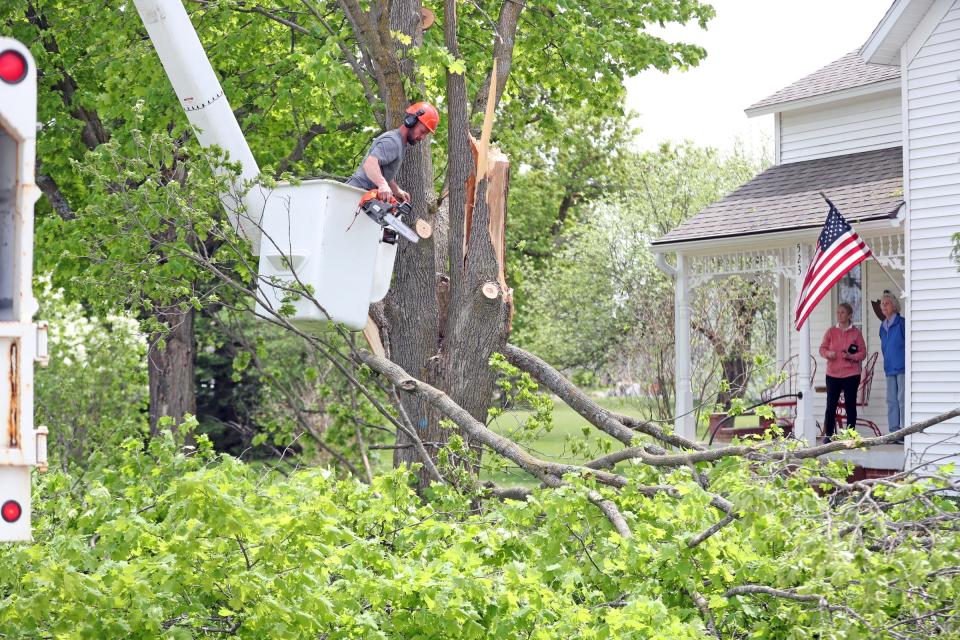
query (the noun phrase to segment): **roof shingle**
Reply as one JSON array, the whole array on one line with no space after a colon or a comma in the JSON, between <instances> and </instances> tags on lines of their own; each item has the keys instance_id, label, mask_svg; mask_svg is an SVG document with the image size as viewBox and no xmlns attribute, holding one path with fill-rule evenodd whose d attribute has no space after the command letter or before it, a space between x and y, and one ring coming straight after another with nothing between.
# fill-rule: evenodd
<instances>
[{"instance_id":1,"label":"roof shingle","mask_svg":"<svg viewBox=\"0 0 960 640\"><path fill-rule=\"evenodd\" d=\"M902 147L878 150L780 165L769 168L722 199L713 203L672 231L651 243L656 245L766 233L822 226L828 208L819 194L823 190L849 222L886 218L895 214L903 202Z\"/></svg>"},{"instance_id":2,"label":"roof shingle","mask_svg":"<svg viewBox=\"0 0 960 640\"><path fill-rule=\"evenodd\" d=\"M747 111L825 94L833 92L898 78L900 74L899 66L892 67L867 63L854 51L748 107Z\"/></svg>"}]
</instances>

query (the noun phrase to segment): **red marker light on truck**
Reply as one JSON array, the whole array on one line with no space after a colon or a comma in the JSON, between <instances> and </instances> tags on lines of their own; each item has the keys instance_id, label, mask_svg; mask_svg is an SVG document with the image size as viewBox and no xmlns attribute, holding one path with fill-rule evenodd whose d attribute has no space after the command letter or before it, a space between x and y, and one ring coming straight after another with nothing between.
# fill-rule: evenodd
<instances>
[{"instance_id":1,"label":"red marker light on truck","mask_svg":"<svg viewBox=\"0 0 960 640\"><path fill-rule=\"evenodd\" d=\"M12 49L0 52L0 79L9 84L16 84L23 80L27 75L27 62L24 56L20 53Z\"/></svg>"},{"instance_id":2,"label":"red marker light on truck","mask_svg":"<svg viewBox=\"0 0 960 640\"><path fill-rule=\"evenodd\" d=\"M20 519L22 512L22 507L16 500L9 500L4 502L0 510L0 514L5 522L12 523Z\"/></svg>"}]
</instances>

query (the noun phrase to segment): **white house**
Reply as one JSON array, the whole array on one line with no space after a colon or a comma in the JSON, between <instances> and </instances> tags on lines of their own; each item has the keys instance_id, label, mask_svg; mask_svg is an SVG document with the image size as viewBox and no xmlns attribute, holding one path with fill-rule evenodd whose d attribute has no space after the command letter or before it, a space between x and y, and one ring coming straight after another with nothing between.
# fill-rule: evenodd
<instances>
[{"instance_id":1,"label":"white house","mask_svg":"<svg viewBox=\"0 0 960 640\"><path fill-rule=\"evenodd\" d=\"M675 268L662 258L659 263L676 276L677 399L678 431L693 436L691 411L689 299L692 289L707 280L737 274L768 279L775 286L778 315L777 357L781 363L796 355L804 398L798 404L797 435L812 441L825 409L825 396L814 389L823 383L825 364L818 353L821 337L834 318L839 300L852 302L870 354L879 350L879 323L869 304L887 290L904 289L903 308L907 323L906 417L909 425L960 406L960 274L951 256L953 234L960 231L960 0L896 0L863 47L747 108L748 116L773 115L775 123L775 165L652 244L661 256L675 255ZM868 260L822 300L800 333L794 330L792 320L798 282L807 266L828 209L818 192L824 191L872 249L878 261ZM960 420L955 419L908 438L904 447L888 446L853 456L858 465L877 469L898 469L925 464L937 466L960 459ZM885 381L880 356L869 406L860 412L886 432Z\"/></svg>"}]
</instances>

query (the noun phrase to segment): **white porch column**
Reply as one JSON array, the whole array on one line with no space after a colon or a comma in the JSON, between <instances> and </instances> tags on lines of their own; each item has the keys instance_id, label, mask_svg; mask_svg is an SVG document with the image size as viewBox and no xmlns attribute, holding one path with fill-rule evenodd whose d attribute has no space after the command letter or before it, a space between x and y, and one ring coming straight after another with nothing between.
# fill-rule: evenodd
<instances>
[{"instance_id":1,"label":"white porch column","mask_svg":"<svg viewBox=\"0 0 960 640\"><path fill-rule=\"evenodd\" d=\"M800 330L799 347L798 380L798 392L802 393L802 398L798 398L797 407L797 417L796 424L798 428L795 435L810 445L815 444L817 434L815 420L813 413L813 383L811 373L810 323L808 319Z\"/></svg>"},{"instance_id":2,"label":"white porch column","mask_svg":"<svg viewBox=\"0 0 960 640\"><path fill-rule=\"evenodd\" d=\"M675 285L675 348L676 370L675 430L678 435L692 440L696 438L696 423L693 411L693 402L691 380L691 346L690 313L689 264L683 253L677 253L677 261Z\"/></svg>"},{"instance_id":3,"label":"white porch column","mask_svg":"<svg viewBox=\"0 0 960 640\"><path fill-rule=\"evenodd\" d=\"M774 278L775 293L776 333L776 366L779 370L790 356L790 305L788 291L789 279L781 273L777 273Z\"/></svg>"},{"instance_id":4,"label":"white porch column","mask_svg":"<svg viewBox=\"0 0 960 640\"><path fill-rule=\"evenodd\" d=\"M797 399L797 418L795 424L795 437L804 440L809 446L815 444L817 433L813 408L813 384L811 368L810 319L808 318L801 328L799 337L798 372L797 390L803 396ZM799 292L802 286L804 273L809 263L809 253L805 246L798 244L798 270L796 282L796 291ZM791 322L793 314L789 314Z\"/></svg>"}]
</instances>

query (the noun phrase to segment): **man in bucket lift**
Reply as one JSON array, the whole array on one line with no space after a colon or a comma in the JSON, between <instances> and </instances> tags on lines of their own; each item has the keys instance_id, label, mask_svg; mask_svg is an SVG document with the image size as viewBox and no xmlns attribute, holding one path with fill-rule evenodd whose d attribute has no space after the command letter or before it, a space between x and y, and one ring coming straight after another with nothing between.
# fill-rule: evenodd
<instances>
[{"instance_id":1,"label":"man in bucket lift","mask_svg":"<svg viewBox=\"0 0 960 640\"><path fill-rule=\"evenodd\" d=\"M416 144L435 132L439 122L439 113L434 106L426 102L417 102L408 107L402 124L399 128L388 131L375 138L365 159L352 176L347 180L347 184L367 190L377 189L377 198L385 202L390 202L391 198L404 202L410 202L410 194L399 188L395 180L403 159L406 146Z\"/></svg>"}]
</instances>

